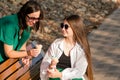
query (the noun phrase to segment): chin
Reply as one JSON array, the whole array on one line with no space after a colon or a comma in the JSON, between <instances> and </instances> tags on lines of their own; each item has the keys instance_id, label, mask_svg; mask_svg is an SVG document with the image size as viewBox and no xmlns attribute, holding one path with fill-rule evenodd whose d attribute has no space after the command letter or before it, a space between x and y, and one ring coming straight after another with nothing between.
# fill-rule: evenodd
<instances>
[{"instance_id":1,"label":"chin","mask_svg":"<svg viewBox=\"0 0 120 80\"><path fill-rule=\"evenodd\" d=\"M68 37L65 35L63 35L63 37Z\"/></svg>"},{"instance_id":2,"label":"chin","mask_svg":"<svg viewBox=\"0 0 120 80\"><path fill-rule=\"evenodd\" d=\"M29 25L27 26L33 27L33 25Z\"/></svg>"},{"instance_id":3,"label":"chin","mask_svg":"<svg viewBox=\"0 0 120 80\"><path fill-rule=\"evenodd\" d=\"M34 25L35 24L29 23L28 26L33 27Z\"/></svg>"}]
</instances>

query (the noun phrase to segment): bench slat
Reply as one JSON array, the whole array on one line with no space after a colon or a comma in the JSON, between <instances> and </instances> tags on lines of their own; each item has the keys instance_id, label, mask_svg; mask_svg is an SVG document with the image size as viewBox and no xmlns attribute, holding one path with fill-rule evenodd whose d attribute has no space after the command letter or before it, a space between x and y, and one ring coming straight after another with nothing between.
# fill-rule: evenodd
<instances>
[{"instance_id":1,"label":"bench slat","mask_svg":"<svg viewBox=\"0 0 120 80\"><path fill-rule=\"evenodd\" d=\"M18 59L9 59L4 62L5 63L0 64L0 74L2 72L10 66L15 63Z\"/></svg>"},{"instance_id":2,"label":"bench slat","mask_svg":"<svg viewBox=\"0 0 120 80\"><path fill-rule=\"evenodd\" d=\"M22 66L19 62L19 61L15 63L3 72L0 74L0 78L3 79L7 78L8 76L12 74L18 69ZM7 65L6 64L6 66L7 66Z\"/></svg>"},{"instance_id":3,"label":"bench slat","mask_svg":"<svg viewBox=\"0 0 120 80\"><path fill-rule=\"evenodd\" d=\"M9 77L5 80L15 80L23 74L30 68L28 67L27 65L23 67L18 70Z\"/></svg>"},{"instance_id":4,"label":"bench slat","mask_svg":"<svg viewBox=\"0 0 120 80\"><path fill-rule=\"evenodd\" d=\"M41 62L42 61L39 62L29 70L22 76L17 80L28 80L28 79L37 80L39 77L39 70L40 66L39 66ZM38 74L38 76L35 75ZM33 78L34 78L35 79L33 79Z\"/></svg>"}]
</instances>

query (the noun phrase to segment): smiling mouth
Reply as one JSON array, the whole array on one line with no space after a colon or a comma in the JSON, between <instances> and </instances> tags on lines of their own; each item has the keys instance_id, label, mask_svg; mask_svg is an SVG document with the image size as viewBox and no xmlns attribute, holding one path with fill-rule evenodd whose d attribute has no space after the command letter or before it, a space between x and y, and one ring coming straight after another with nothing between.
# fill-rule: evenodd
<instances>
[{"instance_id":1,"label":"smiling mouth","mask_svg":"<svg viewBox=\"0 0 120 80\"><path fill-rule=\"evenodd\" d=\"M35 24L36 23L32 23L31 21L30 25L34 26Z\"/></svg>"}]
</instances>

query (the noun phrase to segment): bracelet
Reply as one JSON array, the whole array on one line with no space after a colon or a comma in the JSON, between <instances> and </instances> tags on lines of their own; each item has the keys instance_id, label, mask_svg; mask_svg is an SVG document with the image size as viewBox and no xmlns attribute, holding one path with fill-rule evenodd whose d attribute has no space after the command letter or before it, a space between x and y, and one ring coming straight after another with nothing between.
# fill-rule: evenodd
<instances>
[{"instance_id":1,"label":"bracelet","mask_svg":"<svg viewBox=\"0 0 120 80\"><path fill-rule=\"evenodd\" d=\"M27 54L29 57L30 55L30 51L28 49Z\"/></svg>"}]
</instances>

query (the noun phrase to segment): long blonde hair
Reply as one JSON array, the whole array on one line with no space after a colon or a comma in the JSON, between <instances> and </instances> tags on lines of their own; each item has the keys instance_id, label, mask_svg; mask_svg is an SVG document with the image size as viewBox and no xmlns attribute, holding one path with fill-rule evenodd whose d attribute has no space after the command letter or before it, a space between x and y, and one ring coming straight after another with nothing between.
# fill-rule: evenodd
<instances>
[{"instance_id":1,"label":"long blonde hair","mask_svg":"<svg viewBox=\"0 0 120 80\"><path fill-rule=\"evenodd\" d=\"M93 80L93 76L92 67L91 57L90 48L88 43L87 36L86 28L83 23L83 21L79 15L72 15L70 16L65 18L64 20L65 20L69 23L71 28L72 28L74 34L73 35L73 40L79 43L82 47L85 53L87 59L88 65L86 73L88 77L89 80Z\"/></svg>"}]
</instances>

